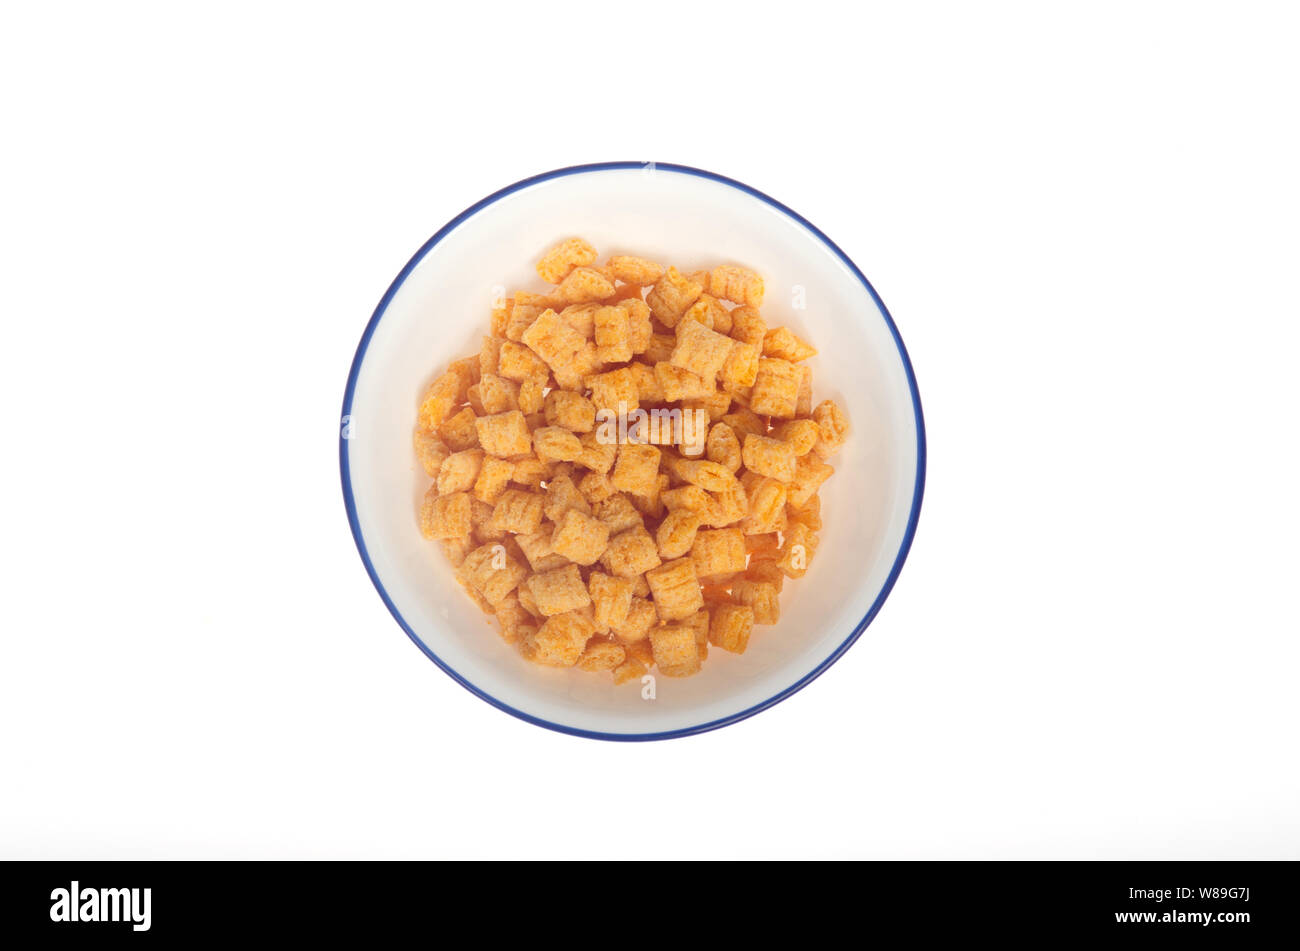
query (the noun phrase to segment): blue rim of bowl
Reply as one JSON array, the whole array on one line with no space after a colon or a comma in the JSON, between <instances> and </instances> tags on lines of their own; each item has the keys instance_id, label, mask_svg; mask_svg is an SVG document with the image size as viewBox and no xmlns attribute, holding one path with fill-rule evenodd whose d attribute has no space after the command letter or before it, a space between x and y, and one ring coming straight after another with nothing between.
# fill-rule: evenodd
<instances>
[{"instance_id":1,"label":"blue rim of bowl","mask_svg":"<svg viewBox=\"0 0 1300 951\"><path fill-rule=\"evenodd\" d=\"M828 237L804 217L778 201L742 182L702 169L667 163L615 161L565 167L529 177L499 190L464 210L435 233L410 259L383 296L362 335L348 375L342 410L344 420L350 415L357 378L371 338L393 297L429 251L468 218L510 194L549 180L585 173L646 168L698 177L732 187L775 208L805 228L833 252L863 285L884 317L895 342L908 382L914 411L917 443L917 464L912 503L902 543L886 581L870 609L845 640L811 672L763 702L729 716L680 729L655 733L609 733L586 730L542 719L513 708L474 685L443 661L419 638L394 605L374 567L360 529L351 482L348 455L348 440L341 432L339 446L343 496L351 530L362 561L385 606L415 645L452 679L485 702L521 720L556 732L592 739L632 742L664 740L704 733L739 722L773 706L798 692L831 667L857 640L874 619L893 588L909 552L916 530L923 497L926 466L926 439L921 403L912 365L894 320L876 290L854 262Z\"/></svg>"}]
</instances>

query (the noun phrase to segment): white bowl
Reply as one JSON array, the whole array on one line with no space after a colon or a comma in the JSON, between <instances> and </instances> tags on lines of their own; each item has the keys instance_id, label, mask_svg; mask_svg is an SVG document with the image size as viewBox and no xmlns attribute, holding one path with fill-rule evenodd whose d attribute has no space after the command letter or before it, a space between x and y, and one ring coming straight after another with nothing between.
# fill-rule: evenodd
<instances>
[{"instance_id":1,"label":"white bowl","mask_svg":"<svg viewBox=\"0 0 1300 951\"><path fill-rule=\"evenodd\" d=\"M403 268L377 307L361 339L347 383L339 458L347 512L362 561L394 618L430 659L466 688L509 714L561 732L604 739L649 740L693 734L730 724L777 703L810 682L852 645L880 608L902 567L916 527L924 483L925 445L920 399L904 345L881 300L861 272L826 236L793 211L746 185L711 173L676 165L616 162L559 169L516 183L476 203L437 232ZM770 326L787 324L821 350L812 360L815 403L833 397L846 411L852 428L850 442L832 462L837 472L822 488L824 527L814 563L805 578L785 584L778 625L756 628L745 655L713 649L700 675L613 687L609 676L541 667L522 660L458 586L439 546L420 537L416 509L429 481L412 456L411 436L419 397L430 379L451 360L477 352L493 300L506 289L541 289L532 263L559 238L583 236L603 255L633 253L693 270L727 261L750 266L766 276L765 316Z\"/></svg>"}]
</instances>

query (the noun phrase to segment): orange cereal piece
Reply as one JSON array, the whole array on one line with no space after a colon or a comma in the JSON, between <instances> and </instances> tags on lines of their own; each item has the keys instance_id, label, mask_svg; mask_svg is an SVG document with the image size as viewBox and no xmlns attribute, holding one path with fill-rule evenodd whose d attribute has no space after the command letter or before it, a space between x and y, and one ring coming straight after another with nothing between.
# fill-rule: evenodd
<instances>
[{"instance_id":1,"label":"orange cereal piece","mask_svg":"<svg viewBox=\"0 0 1300 951\"><path fill-rule=\"evenodd\" d=\"M579 393L558 389L550 391L546 396L544 403L545 417L549 426L561 427L574 433L586 433L594 430L596 409L593 403Z\"/></svg>"},{"instance_id":2,"label":"orange cereal piece","mask_svg":"<svg viewBox=\"0 0 1300 951\"><path fill-rule=\"evenodd\" d=\"M517 410L513 410L498 414L477 418L475 422L479 444L486 453L503 458L527 455L532 453L532 441L529 429L523 413Z\"/></svg>"},{"instance_id":3,"label":"orange cereal piece","mask_svg":"<svg viewBox=\"0 0 1300 951\"><path fill-rule=\"evenodd\" d=\"M815 492L806 502L799 506L787 503L786 511L790 522L803 524L814 531L820 531L823 526L821 515L820 496Z\"/></svg>"},{"instance_id":4,"label":"orange cereal piece","mask_svg":"<svg viewBox=\"0 0 1300 951\"><path fill-rule=\"evenodd\" d=\"M521 383L531 378L539 377L544 378L549 376L550 368L544 360L524 344L506 340L502 345L498 355L498 374L508 379Z\"/></svg>"},{"instance_id":5,"label":"orange cereal piece","mask_svg":"<svg viewBox=\"0 0 1300 951\"><path fill-rule=\"evenodd\" d=\"M601 435L595 431L582 434L579 438L583 448L581 453L575 461L577 465L582 466L594 472L603 474L608 473L614 464L618 448L617 444L613 441L602 441Z\"/></svg>"},{"instance_id":6,"label":"orange cereal piece","mask_svg":"<svg viewBox=\"0 0 1300 951\"><path fill-rule=\"evenodd\" d=\"M726 468L732 472L738 471L742 464L742 452L740 442L732 428L724 422L717 422L710 429L706 443L706 455L709 460Z\"/></svg>"},{"instance_id":7,"label":"orange cereal piece","mask_svg":"<svg viewBox=\"0 0 1300 951\"><path fill-rule=\"evenodd\" d=\"M613 295L615 288L612 280L600 271L589 267L578 267L571 271L560 283L552 297L564 305L604 300Z\"/></svg>"},{"instance_id":8,"label":"orange cereal piece","mask_svg":"<svg viewBox=\"0 0 1300 951\"><path fill-rule=\"evenodd\" d=\"M594 313L594 337L599 358L606 363L619 363L631 361L633 352L629 309L619 306L602 306Z\"/></svg>"},{"instance_id":9,"label":"orange cereal piece","mask_svg":"<svg viewBox=\"0 0 1300 951\"><path fill-rule=\"evenodd\" d=\"M554 552L581 566L593 565L604 553L609 541L609 527L594 517L575 509L568 509L557 524L552 541Z\"/></svg>"},{"instance_id":10,"label":"orange cereal piece","mask_svg":"<svg viewBox=\"0 0 1300 951\"><path fill-rule=\"evenodd\" d=\"M563 567L532 575L525 583L541 614L547 617L584 608L591 604L591 600L577 565L570 564Z\"/></svg>"},{"instance_id":11,"label":"orange cereal piece","mask_svg":"<svg viewBox=\"0 0 1300 951\"><path fill-rule=\"evenodd\" d=\"M680 274L675 267L669 267L667 271L655 284L645 299L654 317L670 328L674 327L688 309L705 289L702 284L695 282Z\"/></svg>"},{"instance_id":12,"label":"orange cereal piece","mask_svg":"<svg viewBox=\"0 0 1300 951\"><path fill-rule=\"evenodd\" d=\"M833 473L834 469L820 460L814 453L797 458L794 476L790 483L789 501L796 506L801 506L818 491L820 487Z\"/></svg>"},{"instance_id":13,"label":"orange cereal piece","mask_svg":"<svg viewBox=\"0 0 1300 951\"><path fill-rule=\"evenodd\" d=\"M664 621L682 620L704 607L696 570L695 563L692 558L678 558L646 571L646 580L650 587L654 604L659 617Z\"/></svg>"},{"instance_id":14,"label":"orange cereal piece","mask_svg":"<svg viewBox=\"0 0 1300 951\"><path fill-rule=\"evenodd\" d=\"M653 604L645 598L633 595L625 618L622 622L612 623L611 630L625 645L643 641L658 622L658 616Z\"/></svg>"},{"instance_id":15,"label":"orange cereal piece","mask_svg":"<svg viewBox=\"0 0 1300 951\"><path fill-rule=\"evenodd\" d=\"M777 358L760 358L749 407L759 414L780 418L795 417L801 378L801 369L790 362Z\"/></svg>"},{"instance_id":16,"label":"orange cereal piece","mask_svg":"<svg viewBox=\"0 0 1300 951\"><path fill-rule=\"evenodd\" d=\"M807 364L799 366L800 376L795 412L796 417L804 418L812 415L812 370Z\"/></svg>"},{"instance_id":17,"label":"orange cereal piece","mask_svg":"<svg viewBox=\"0 0 1300 951\"><path fill-rule=\"evenodd\" d=\"M744 465L749 471L787 483L793 480L796 470L796 455L791 445L778 439L757 435L748 435L745 439L742 452Z\"/></svg>"},{"instance_id":18,"label":"orange cereal piece","mask_svg":"<svg viewBox=\"0 0 1300 951\"><path fill-rule=\"evenodd\" d=\"M597 637L589 641L576 666L585 671L593 671L613 670L624 663L626 655L625 648L615 641Z\"/></svg>"},{"instance_id":19,"label":"orange cereal piece","mask_svg":"<svg viewBox=\"0 0 1300 951\"><path fill-rule=\"evenodd\" d=\"M626 623L633 597L633 582L629 579L616 577L597 571L592 571L588 580L589 595L593 605L593 619L598 630L605 631L618 628Z\"/></svg>"},{"instance_id":20,"label":"orange cereal piece","mask_svg":"<svg viewBox=\"0 0 1300 951\"><path fill-rule=\"evenodd\" d=\"M654 331L652 323L652 331L644 350L640 355L644 363L653 366L663 362L668 362L676 345L676 334L659 333Z\"/></svg>"},{"instance_id":21,"label":"orange cereal piece","mask_svg":"<svg viewBox=\"0 0 1300 951\"><path fill-rule=\"evenodd\" d=\"M466 407L444 421L438 428L438 435L452 451L460 451L472 448L478 445L478 440L475 422L477 417L472 408Z\"/></svg>"},{"instance_id":22,"label":"orange cereal piece","mask_svg":"<svg viewBox=\"0 0 1300 951\"><path fill-rule=\"evenodd\" d=\"M805 525L800 523L795 523L784 534L784 539L777 562L778 566L786 576L793 579L802 578L810 565L819 543L818 535Z\"/></svg>"},{"instance_id":23,"label":"orange cereal piece","mask_svg":"<svg viewBox=\"0 0 1300 951\"><path fill-rule=\"evenodd\" d=\"M689 399L706 397L713 392L713 385L698 375L669 362L660 362L654 365L657 380L666 400L673 402Z\"/></svg>"},{"instance_id":24,"label":"orange cereal piece","mask_svg":"<svg viewBox=\"0 0 1300 951\"><path fill-rule=\"evenodd\" d=\"M549 426L537 429L533 433L533 444L538 456L544 459L552 459L562 461L574 461L580 456L583 448L579 438L570 430L557 426Z\"/></svg>"},{"instance_id":25,"label":"orange cereal piece","mask_svg":"<svg viewBox=\"0 0 1300 951\"><path fill-rule=\"evenodd\" d=\"M762 347L763 356L785 359L790 362L798 362L816 355L818 351L796 335L787 327L771 328L764 336Z\"/></svg>"},{"instance_id":26,"label":"orange cereal piece","mask_svg":"<svg viewBox=\"0 0 1300 951\"><path fill-rule=\"evenodd\" d=\"M590 244L577 237L564 240L551 249L537 262L536 269L539 276L549 284L559 284L576 267L590 265L597 260L597 252Z\"/></svg>"},{"instance_id":27,"label":"orange cereal piece","mask_svg":"<svg viewBox=\"0 0 1300 951\"><path fill-rule=\"evenodd\" d=\"M848 421L842 409L832 400L825 400L813 410L812 417L818 426L819 436L817 448L820 455L829 456L839 451L846 441L849 427Z\"/></svg>"},{"instance_id":28,"label":"orange cereal piece","mask_svg":"<svg viewBox=\"0 0 1300 951\"><path fill-rule=\"evenodd\" d=\"M420 520L422 533L426 539L453 539L467 537L471 530L471 508L469 495L463 492L457 492L447 495L437 495L436 486L431 486L422 503Z\"/></svg>"},{"instance_id":29,"label":"orange cereal piece","mask_svg":"<svg viewBox=\"0 0 1300 951\"><path fill-rule=\"evenodd\" d=\"M582 334L571 326L553 309L547 309L537 317L523 333L520 342L526 345L544 361L553 370L558 370L572 361L584 347L587 341Z\"/></svg>"},{"instance_id":30,"label":"orange cereal piece","mask_svg":"<svg viewBox=\"0 0 1300 951\"><path fill-rule=\"evenodd\" d=\"M748 535L765 535L780 530L788 496L787 484L775 479L764 477L748 492L749 512L742 524L743 531Z\"/></svg>"},{"instance_id":31,"label":"orange cereal piece","mask_svg":"<svg viewBox=\"0 0 1300 951\"><path fill-rule=\"evenodd\" d=\"M751 410L743 407L736 407L723 416L720 421L731 427L743 444L744 437L751 434L766 435L768 431L766 421Z\"/></svg>"},{"instance_id":32,"label":"orange cereal piece","mask_svg":"<svg viewBox=\"0 0 1300 951\"><path fill-rule=\"evenodd\" d=\"M432 431L417 428L414 433L413 441L417 459L428 476L436 478L442 463L451 452L445 445Z\"/></svg>"},{"instance_id":33,"label":"orange cereal piece","mask_svg":"<svg viewBox=\"0 0 1300 951\"><path fill-rule=\"evenodd\" d=\"M677 327L676 344L669 361L672 365L680 367L711 383L722 368L733 348L734 342L726 336L715 332L696 320L684 320Z\"/></svg>"},{"instance_id":34,"label":"orange cereal piece","mask_svg":"<svg viewBox=\"0 0 1300 951\"><path fill-rule=\"evenodd\" d=\"M610 479L616 489L636 495L645 495L653 491L658 473L661 453L655 446L625 443L618 447L617 459Z\"/></svg>"},{"instance_id":35,"label":"orange cereal piece","mask_svg":"<svg viewBox=\"0 0 1300 951\"><path fill-rule=\"evenodd\" d=\"M764 343L768 327L756 307L744 306L733 308L730 313L732 324L730 335L733 339L756 346L761 350Z\"/></svg>"},{"instance_id":36,"label":"orange cereal piece","mask_svg":"<svg viewBox=\"0 0 1300 951\"><path fill-rule=\"evenodd\" d=\"M661 265L642 258L631 256L614 256L609 259L608 266L616 280L633 285L648 285L656 283L664 274L664 269Z\"/></svg>"},{"instance_id":37,"label":"orange cereal piece","mask_svg":"<svg viewBox=\"0 0 1300 951\"><path fill-rule=\"evenodd\" d=\"M541 523L543 512L543 496L537 493L514 489L507 489L500 496L493 509L489 525L492 530L518 534L527 534L537 531Z\"/></svg>"},{"instance_id":38,"label":"orange cereal piece","mask_svg":"<svg viewBox=\"0 0 1300 951\"><path fill-rule=\"evenodd\" d=\"M457 570L458 578L470 589L480 594L489 605L500 605L513 590L527 577L528 568L510 556L503 546L497 543L487 543L469 552Z\"/></svg>"},{"instance_id":39,"label":"orange cereal piece","mask_svg":"<svg viewBox=\"0 0 1300 951\"><path fill-rule=\"evenodd\" d=\"M563 389L577 391L581 390L587 377L603 369L596 345L588 340L569 362L556 369L555 378L558 385Z\"/></svg>"},{"instance_id":40,"label":"orange cereal piece","mask_svg":"<svg viewBox=\"0 0 1300 951\"><path fill-rule=\"evenodd\" d=\"M743 533L739 527L699 530L692 546L690 556L696 575L705 579L716 576L743 571L746 566L747 555Z\"/></svg>"},{"instance_id":41,"label":"orange cereal piece","mask_svg":"<svg viewBox=\"0 0 1300 951\"><path fill-rule=\"evenodd\" d=\"M630 498L622 493L618 493L596 505L594 515L610 527L611 538L634 528L643 528L643 518L632 503Z\"/></svg>"},{"instance_id":42,"label":"orange cereal piece","mask_svg":"<svg viewBox=\"0 0 1300 951\"><path fill-rule=\"evenodd\" d=\"M738 304L757 308L762 304L764 293L764 283L762 277L752 270L734 265L721 265L711 270L708 291L712 295Z\"/></svg>"},{"instance_id":43,"label":"orange cereal piece","mask_svg":"<svg viewBox=\"0 0 1300 951\"><path fill-rule=\"evenodd\" d=\"M660 560L654 538L643 527L638 525L611 537L604 555L604 562L610 573L621 578L634 578L660 565Z\"/></svg>"},{"instance_id":44,"label":"orange cereal piece","mask_svg":"<svg viewBox=\"0 0 1300 951\"><path fill-rule=\"evenodd\" d=\"M540 664L559 667L571 667L578 663L584 652L587 642L594 633L594 625L584 614L574 611L551 615L528 641L532 649L531 658Z\"/></svg>"},{"instance_id":45,"label":"orange cereal piece","mask_svg":"<svg viewBox=\"0 0 1300 951\"><path fill-rule=\"evenodd\" d=\"M633 681L639 682L648 672L648 667L640 661L629 659L613 670L613 681L616 686Z\"/></svg>"},{"instance_id":46,"label":"orange cereal piece","mask_svg":"<svg viewBox=\"0 0 1300 951\"><path fill-rule=\"evenodd\" d=\"M544 510L546 517L558 524L569 509L575 509L584 514L591 514L590 505L569 474L564 472L557 472L548 482L545 492Z\"/></svg>"},{"instance_id":47,"label":"orange cereal piece","mask_svg":"<svg viewBox=\"0 0 1300 951\"><path fill-rule=\"evenodd\" d=\"M752 608L755 624L776 624L780 618L779 601L779 590L774 583L741 579L733 583L732 596L735 602Z\"/></svg>"},{"instance_id":48,"label":"orange cereal piece","mask_svg":"<svg viewBox=\"0 0 1300 951\"><path fill-rule=\"evenodd\" d=\"M653 404L665 402L664 392L653 367L639 362L631 363L628 368L632 373L637 386L638 404Z\"/></svg>"},{"instance_id":49,"label":"orange cereal piece","mask_svg":"<svg viewBox=\"0 0 1300 951\"><path fill-rule=\"evenodd\" d=\"M719 379L724 389L730 393L736 393L753 385L756 381L761 351L757 345L735 341L719 373Z\"/></svg>"},{"instance_id":50,"label":"orange cereal piece","mask_svg":"<svg viewBox=\"0 0 1300 951\"><path fill-rule=\"evenodd\" d=\"M444 495L470 490L477 479L484 455L482 451L477 449L471 449L450 454L443 462L439 470L437 486L439 493Z\"/></svg>"},{"instance_id":51,"label":"orange cereal piece","mask_svg":"<svg viewBox=\"0 0 1300 951\"><path fill-rule=\"evenodd\" d=\"M689 676L699 671L701 664L695 631L691 627L683 625L668 625L653 629L650 633L650 640L655 662L661 673L666 676L679 677Z\"/></svg>"},{"instance_id":52,"label":"orange cereal piece","mask_svg":"<svg viewBox=\"0 0 1300 951\"><path fill-rule=\"evenodd\" d=\"M491 415L519 408L519 400L520 384L490 372L482 374L478 385L480 404L484 415Z\"/></svg>"},{"instance_id":53,"label":"orange cereal piece","mask_svg":"<svg viewBox=\"0 0 1300 951\"><path fill-rule=\"evenodd\" d=\"M620 414L629 413L639 408L639 390L636 378L629 368L622 368L587 377L586 382L591 391L591 401L598 410L606 410Z\"/></svg>"},{"instance_id":54,"label":"orange cereal piece","mask_svg":"<svg viewBox=\"0 0 1300 951\"><path fill-rule=\"evenodd\" d=\"M596 472L588 472L579 479L578 489L589 504L594 505L611 497L618 491L607 474Z\"/></svg>"},{"instance_id":55,"label":"orange cereal piece","mask_svg":"<svg viewBox=\"0 0 1300 951\"><path fill-rule=\"evenodd\" d=\"M634 299L623 299L618 305L627 312L628 320L628 339L629 345L634 355L644 353L650 344L654 333L649 307L638 297Z\"/></svg>"},{"instance_id":56,"label":"orange cereal piece","mask_svg":"<svg viewBox=\"0 0 1300 951\"><path fill-rule=\"evenodd\" d=\"M555 525L544 521L535 532L514 536L517 545L534 572L544 572L567 565L569 560L555 553L551 546Z\"/></svg>"},{"instance_id":57,"label":"orange cereal piece","mask_svg":"<svg viewBox=\"0 0 1300 951\"><path fill-rule=\"evenodd\" d=\"M681 558L689 552L696 539L697 532L701 525L701 517L694 512L683 509L670 510L656 530L656 541L660 557L666 560Z\"/></svg>"},{"instance_id":58,"label":"orange cereal piece","mask_svg":"<svg viewBox=\"0 0 1300 951\"><path fill-rule=\"evenodd\" d=\"M733 653L740 654L745 652L754 623L754 613L752 608L747 605L730 604L725 603L714 606L711 612L708 639L711 644Z\"/></svg>"},{"instance_id":59,"label":"orange cereal piece","mask_svg":"<svg viewBox=\"0 0 1300 951\"><path fill-rule=\"evenodd\" d=\"M485 456L473 487L473 497L485 503L495 504L505 490L513 475L515 467L515 463L493 456Z\"/></svg>"},{"instance_id":60,"label":"orange cereal piece","mask_svg":"<svg viewBox=\"0 0 1300 951\"><path fill-rule=\"evenodd\" d=\"M798 419L785 422L775 428L773 435L778 439L789 444L797 457L805 455L815 447L820 435L820 430L816 421L812 419Z\"/></svg>"}]
</instances>

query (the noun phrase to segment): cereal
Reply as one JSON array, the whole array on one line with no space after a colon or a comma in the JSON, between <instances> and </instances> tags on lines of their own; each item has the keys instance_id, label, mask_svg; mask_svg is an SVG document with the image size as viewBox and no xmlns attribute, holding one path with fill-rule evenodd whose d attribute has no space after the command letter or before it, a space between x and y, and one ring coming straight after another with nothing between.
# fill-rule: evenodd
<instances>
[{"instance_id":1,"label":"cereal","mask_svg":"<svg viewBox=\"0 0 1300 951\"><path fill-rule=\"evenodd\" d=\"M756 625L777 624L785 580L802 578L810 568L823 526L819 489L835 471L827 462L846 442L849 422L836 402L813 403L814 346L788 326L769 326L761 311L765 285L759 273L735 263L685 271L641 257L618 254L600 266L595 247L574 236L550 248L536 264L547 293L518 290L493 302L489 330L473 355L454 361L419 394L412 443L418 468L430 482L418 507L417 529L443 549L467 595L496 622L504 642L535 663L608 675L614 683L638 682L649 672L680 678L700 672L712 646L733 654L745 653Z\"/></svg>"}]
</instances>

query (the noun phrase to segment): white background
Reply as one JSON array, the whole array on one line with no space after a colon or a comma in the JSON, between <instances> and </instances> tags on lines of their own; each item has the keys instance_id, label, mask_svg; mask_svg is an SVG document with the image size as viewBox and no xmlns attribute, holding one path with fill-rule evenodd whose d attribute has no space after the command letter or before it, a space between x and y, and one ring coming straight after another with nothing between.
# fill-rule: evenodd
<instances>
[{"instance_id":1,"label":"white background","mask_svg":"<svg viewBox=\"0 0 1300 951\"><path fill-rule=\"evenodd\" d=\"M850 14L850 3L710 7L703 4L419 4L7 5L0 24L0 298L4 432L0 694L0 857L1299 857L1296 432L1300 237L1297 24L1284 4L893 4ZM895 591L860 643L812 686L769 712L713 734L658 744L605 744L549 733L493 710L436 670L393 623L364 573L345 521L337 472L337 419L347 370L366 319L407 257L447 219L496 188L551 167L609 159L680 161L747 181L806 215L853 256L890 306L914 360L929 428L929 473L918 537Z\"/></svg>"}]
</instances>

